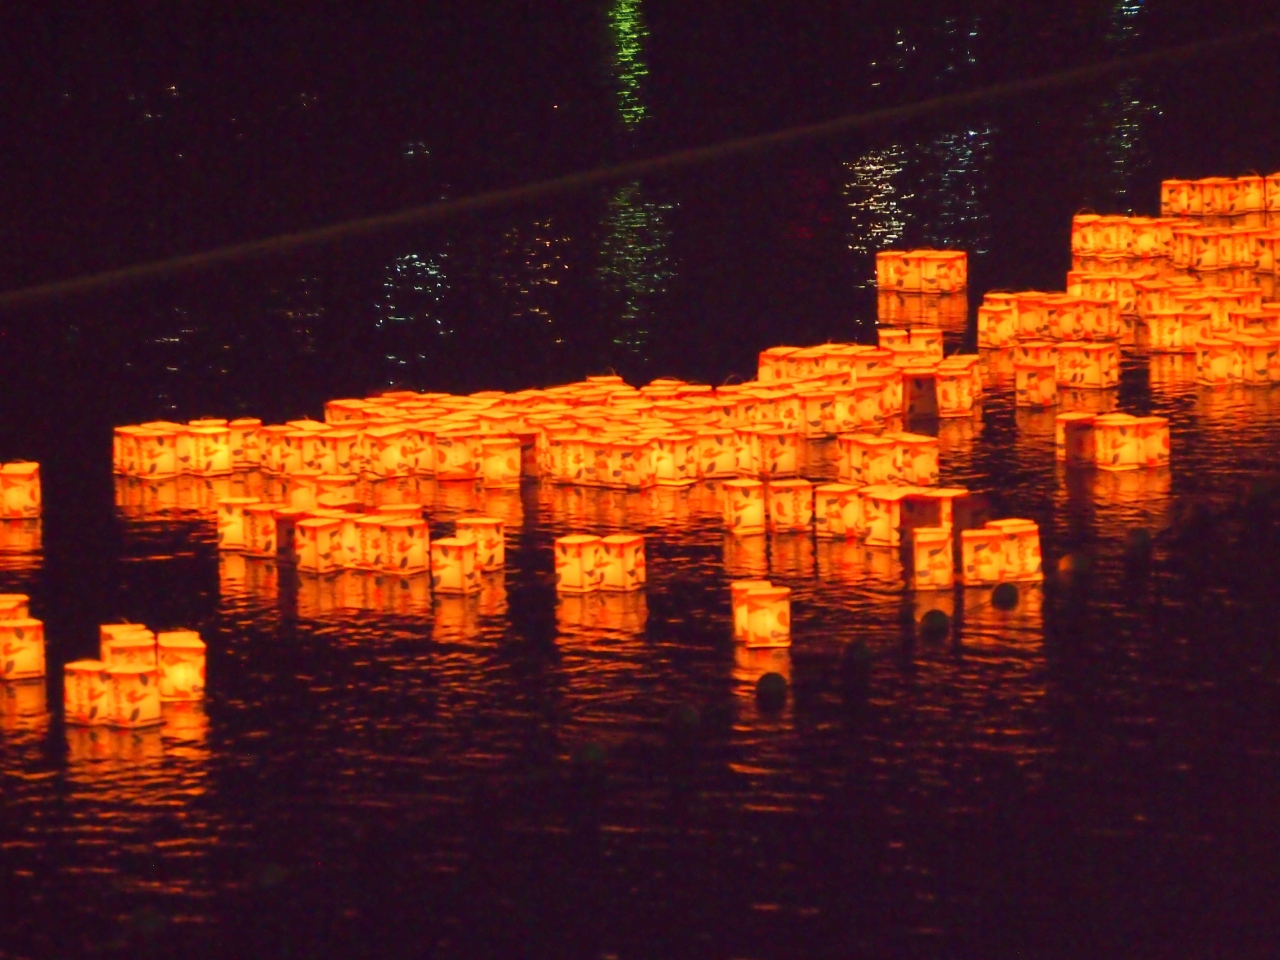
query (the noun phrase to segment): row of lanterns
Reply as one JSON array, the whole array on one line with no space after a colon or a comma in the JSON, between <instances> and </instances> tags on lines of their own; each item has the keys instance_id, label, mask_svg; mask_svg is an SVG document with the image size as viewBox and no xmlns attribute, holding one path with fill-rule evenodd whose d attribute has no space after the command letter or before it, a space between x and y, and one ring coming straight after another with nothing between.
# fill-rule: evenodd
<instances>
[{"instance_id":1,"label":"row of lanterns","mask_svg":"<svg viewBox=\"0 0 1280 960\"><path fill-rule=\"evenodd\" d=\"M1251 174L1234 178L1212 177L1195 180L1168 179L1161 182L1160 206L1162 216L1207 216L1230 217L1252 214L1280 214L1280 172L1269 176Z\"/></svg>"},{"instance_id":2,"label":"row of lanterns","mask_svg":"<svg viewBox=\"0 0 1280 960\"><path fill-rule=\"evenodd\" d=\"M877 289L883 291L950 293L967 289L967 253L956 250L885 250L877 252L875 264Z\"/></svg>"}]
</instances>

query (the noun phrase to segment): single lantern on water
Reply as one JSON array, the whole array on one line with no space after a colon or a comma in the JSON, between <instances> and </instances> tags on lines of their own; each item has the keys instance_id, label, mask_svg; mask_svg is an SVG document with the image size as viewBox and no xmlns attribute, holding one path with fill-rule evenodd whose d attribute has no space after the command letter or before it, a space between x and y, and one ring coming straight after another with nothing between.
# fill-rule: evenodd
<instances>
[{"instance_id":1,"label":"single lantern on water","mask_svg":"<svg viewBox=\"0 0 1280 960\"><path fill-rule=\"evenodd\" d=\"M1027 408L1045 408L1055 405L1057 401L1056 364L1052 362L1015 362L1015 406Z\"/></svg>"},{"instance_id":2,"label":"single lantern on water","mask_svg":"<svg viewBox=\"0 0 1280 960\"><path fill-rule=\"evenodd\" d=\"M1104 470L1124 470L1135 469L1145 464L1146 454L1135 417L1121 413L1097 415L1093 422L1094 443L1097 466Z\"/></svg>"},{"instance_id":3,"label":"single lantern on water","mask_svg":"<svg viewBox=\"0 0 1280 960\"><path fill-rule=\"evenodd\" d=\"M412 518L393 518L381 522L383 571L388 573L407 574L427 571L429 562L429 542L428 525L425 520Z\"/></svg>"},{"instance_id":4,"label":"single lantern on water","mask_svg":"<svg viewBox=\"0 0 1280 960\"><path fill-rule=\"evenodd\" d=\"M746 603L746 597L749 592L772 589L771 581L758 579L732 581L730 584L731 606L733 617L734 639L743 641L747 639L749 624L749 610Z\"/></svg>"},{"instance_id":5,"label":"single lantern on water","mask_svg":"<svg viewBox=\"0 0 1280 960\"><path fill-rule=\"evenodd\" d=\"M0 469L0 519L17 519L36 518L41 515L41 497L40 468L38 463L19 461L4 464Z\"/></svg>"},{"instance_id":6,"label":"single lantern on water","mask_svg":"<svg viewBox=\"0 0 1280 960\"><path fill-rule=\"evenodd\" d=\"M87 659L70 662L64 665L64 715L67 723L77 725L105 725L108 721L108 692L109 680L106 672L107 666L103 661Z\"/></svg>"},{"instance_id":7,"label":"single lantern on water","mask_svg":"<svg viewBox=\"0 0 1280 960\"><path fill-rule=\"evenodd\" d=\"M101 631L107 627L100 628L100 659L110 667L119 666L155 666L157 661L155 633L144 627L138 626L130 626L123 629L113 630L104 635Z\"/></svg>"},{"instance_id":8,"label":"single lantern on water","mask_svg":"<svg viewBox=\"0 0 1280 960\"><path fill-rule=\"evenodd\" d=\"M766 497L764 484L758 480L744 478L725 481L723 485L724 493L724 517L726 527L735 534L747 534L764 532L766 528Z\"/></svg>"},{"instance_id":9,"label":"single lantern on water","mask_svg":"<svg viewBox=\"0 0 1280 960\"><path fill-rule=\"evenodd\" d=\"M1003 538L1002 545L1001 574L1004 580L1033 581L1043 581L1043 575L1038 526L1034 521L1018 518L988 521L987 528L997 530Z\"/></svg>"},{"instance_id":10,"label":"single lantern on water","mask_svg":"<svg viewBox=\"0 0 1280 960\"><path fill-rule=\"evenodd\" d=\"M242 550L246 547L245 528L245 507L262 502L256 497L227 497L219 500L217 506L217 538L218 548L222 550Z\"/></svg>"},{"instance_id":11,"label":"single lantern on water","mask_svg":"<svg viewBox=\"0 0 1280 960\"><path fill-rule=\"evenodd\" d=\"M861 499L858 494L858 487L844 483L830 483L817 486L814 490L814 516L815 534L820 538L841 538L862 536L864 529Z\"/></svg>"},{"instance_id":12,"label":"single lantern on water","mask_svg":"<svg viewBox=\"0 0 1280 960\"><path fill-rule=\"evenodd\" d=\"M497 571L503 569L505 562L505 526L502 520L491 517L466 517L456 520L456 536L461 539L473 539L477 545L477 564L482 571Z\"/></svg>"},{"instance_id":13,"label":"single lantern on water","mask_svg":"<svg viewBox=\"0 0 1280 960\"><path fill-rule=\"evenodd\" d=\"M294 525L296 563L299 570L317 573L326 573L338 569L344 556L342 537L343 520L330 517L311 517L299 520Z\"/></svg>"},{"instance_id":14,"label":"single lantern on water","mask_svg":"<svg viewBox=\"0 0 1280 960\"><path fill-rule=\"evenodd\" d=\"M108 725L129 728L163 724L159 683L159 669L153 664L149 666L108 666L106 670L107 684Z\"/></svg>"},{"instance_id":15,"label":"single lantern on water","mask_svg":"<svg viewBox=\"0 0 1280 960\"><path fill-rule=\"evenodd\" d=\"M748 591L744 597L747 610L747 630L744 642L748 648L781 647L791 646L791 588L772 585L766 588Z\"/></svg>"},{"instance_id":16,"label":"single lantern on water","mask_svg":"<svg viewBox=\"0 0 1280 960\"><path fill-rule=\"evenodd\" d=\"M156 636L156 644L159 673L159 694L162 701L198 700L204 697L206 646L197 632L188 630L159 632Z\"/></svg>"},{"instance_id":17,"label":"single lantern on water","mask_svg":"<svg viewBox=\"0 0 1280 960\"><path fill-rule=\"evenodd\" d=\"M872 485L861 489L862 507L865 520L866 540L868 544L882 546L896 546L900 545L901 505L902 499L910 493L913 488L888 485Z\"/></svg>"},{"instance_id":18,"label":"single lantern on water","mask_svg":"<svg viewBox=\"0 0 1280 960\"><path fill-rule=\"evenodd\" d=\"M912 532L913 585L916 590L951 588L954 580L954 567L952 537L950 529L942 527L917 527Z\"/></svg>"},{"instance_id":19,"label":"single lantern on water","mask_svg":"<svg viewBox=\"0 0 1280 960\"><path fill-rule=\"evenodd\" d=\"M430 546L432 588L436 593L451 594L477 594L481 588L481 578L477 563L477 546L474 540L453 537L434 540Z\"/></svg>"},{"instance_id":20,"label":"single lantern on water","mask_svg":"<svg viewBox=\"0 0 1280 960\"><path fill-rule=\"evenodd\" d=\"M995 584L1001 581L1003 573L1004 535L1000 530L991 528L964 529L960 532L961 554L961 582L967 586Z\"/></svg>"},{"instance_id":21,"label":"single lantern on water","mask_svg":"<svg viewBox=\"0 0 1280 960\"><path fill-rule=\"evenodd\" d=\"M45 676L45 642L43 622L29 617L0 620L0 680L15 680Z\"/></svg>"}]
</instances>

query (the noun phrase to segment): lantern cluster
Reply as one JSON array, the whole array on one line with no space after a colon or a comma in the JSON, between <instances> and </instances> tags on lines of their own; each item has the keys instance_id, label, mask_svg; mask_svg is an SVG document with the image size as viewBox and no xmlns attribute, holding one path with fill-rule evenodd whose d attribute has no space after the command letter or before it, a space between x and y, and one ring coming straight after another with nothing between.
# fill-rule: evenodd
<instances>
[{"instance_id":1,"label":"lantern cluster","mask_svg":"<svg viewBox=\"0 0 1280 960\"><path fill-rule=\"evenodd\" d=\"M967 286L967 255L964 251L950 250L883 250L876 253L876 281L878 290L924 293L948 293L964 290Z\"/></svg>"},{"instance_id":2,"label":"lantern cluster","mask_svg":"<svg viewBox=\"0 0 1280 960\"><path fill-rule=\"evenodd\" d=\"M730 583L730 589L734 640L750 648L781 648L791 646L791 588L774 584L767 580L742 580Z\"/></svg>"},{"instance_id":3,"label":"lantern cluster","mask_svg":"<svg viewBox=\"0 0 1280 960\"><path fill-rule=\"evenodd\" d=\"M1170 461L1169 423L1167 418L1156 416L1134 416L1122 413L1093 414L1084 412L1069 412L1058 415L1055 422L1055 450L1057 459L1069 466L1096 466L1102 470L1117 471L1168 466Z\"/></svg>"},{"instance_id":4,"label":"lantern cluster","mask_svg":"<svg viewBox=\"0 0 1280 960\"><path fill-rule=\"evenodd\" d=\"M1251 218L1256 225L1267 225L1272 215L1280 216L1280 173L1265 177L1255 173L1235 178L1213 177L1196 180L1169 179L1162 181L1160 203L1162 216L1205 218Z\"/></svg>"},{"instance_id":5,"label":"lantern cluster","mask_svg":"<svg viewBox=\"0 0 1280 960\"><path fill-rule=\"evenodd\" d=\"M624 532L606 536L583 534L573 534L557 538L554 543L554 569L556 591L562 594L582 594L604 591L630 592L642 589L646 582L645 544L643 535Z\"/></svg>"}]
</instances>

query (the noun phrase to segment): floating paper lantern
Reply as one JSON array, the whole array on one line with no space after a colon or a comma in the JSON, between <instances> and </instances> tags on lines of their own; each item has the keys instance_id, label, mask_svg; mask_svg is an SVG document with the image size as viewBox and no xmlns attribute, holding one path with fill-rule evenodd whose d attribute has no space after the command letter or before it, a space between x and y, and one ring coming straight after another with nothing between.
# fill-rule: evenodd
<instances>
[{"instance_id":1,"label":"floating paper lantern","mask_svg":"<svg viewBox=\"0 0 1280 960\"><path fill-rule=\"evenodd\" d=\"M964 529L960 532L961 552L961 582L967 586L996 584L1002 580L1004 569L1004 533L998 529L992 528Z\"/></svg>"},{"instance_id":2,"label":"floating paper lantern","mask_svg":"<svg viewBox=\"0 0 1280 960\"><path fill-rule=\"evenodd\" d=\"M1055 419L1055 458L1072 466L1080 466L1091 465L1096 462L1096 455L1093 432L1095 415L1087 412L1067 412L1058 414Z\"/></svg>"},{"instance_id":3,"label":"floating paper lantern","mask_svg":"<svg viewBox=\"0 0 1280 960\"><path fill-rule=\"evenodd\" d=\"M119 666L139 666L143 667L156 665L156 639L153 632L139 625L106 625L100 628L100 659L110 667Z\"/></svg>"},{"instance_id":4,"label":"floating paper lantern","mask_svg":"<svg viewBox=\"0 0 1280 960\"><path fill-rule=\"evenodd\" d=\"M109 681L106 671L107 665L99 660L86 659L65 663L64 668L64 715L67 723L77 725L105 725L108 720L108 693Z\"/></svg>"},{"instance_id":5,"label":"floating paper lantern","mask_svg":"<svg viewBox=\"0 0 1280 960\"><path fill-rule=\"evenodd\" d=\"M264 557L275 557L277 549L275 506L269 504L255 503L244 506L244 552L249 555Z\"/></svg>"},{"instance_id":6,"label":"floating paper lantern","mask_svg":"<svg viewBox=\"0 0 1280 960\"><path fill-rule=\"evenodd\" d=\"M160 480L175 477L180 473L179 469L176 431L156 428L135 428L132 438L134 449L134 467L130 472L137 473L149 479Z\"/></svg>"},{"instance_id":7,"label":"floating paper lantern","mask_svg":"<svg viewBox=\"0 0 1280 960\"><path fill-rule=\"evenodd\" d=\"M430 546L432 590L442 594L469 594L478 593L482 587L480 573L477 565L477 547L475 541L452 537L432 541Z\"/></svg>"},{"instance_id":8,"label":"floating paper lantern","mask_svg":"<svg viewBox=\"0 0 1280 960\"><path fill-rule=\"evenodd\" d=\"M297 565L299 570L316 573L327 573L338 569L344 557L342 538L343 520L329 517L312 517L299 520L294 524ZM278 522L280 515L277 511Z\"/></svg>"},{"instance_id":9,"label":"floating paper lantern","mask_svg":"<svg viewBox=\"0 0 1280 960\"><path fill-rule=\"evenodd\" d=\"M1135 417L1135 425L1141 458L1140 465L1149 468L1168 466L1170 459L1170 437L1169 422L1167 418L1158 416Z\"/></svg>"},{"instance_id":10,"label":"floating paper lantern","mask_svg":"<svg viewBox=\"0 0 1280 960\"><path fill-rule=\"evenodd\" d=\"M231 473L233 468L232 457L231 432L224 422L220 424L202 424L194 421L189 427L188 433L192 444L192 457L189 468L190 473L201 476L218 476Z\"/></svg>"},{"instance_id":11,"label":"floating paper lantern","mask_svg":"<svg viewBox=\"0 0 1280 960\"><path fill-rule=\"evenodd\" d=\"M0 621L0 680L8 681L45 676L45 644L43 621L27 617Z\"/></svg>"},{"instance_id":12,"label":"floating paper lantern","mask_svg":"<svg viewBox=\"0 0 1280 960\"><path fill-rule=\"evenodd\" d=\"M746 596L752 592L771 589L773 585L767 580L751 579L730 582L731 604L733 615L733 631L735 640L745 641L748 635L749 623L749 610L746 603Z\"/></svg>"},{"instance_id":13,"label":"floating paper lantern","mask_svg":"<svg viewBox=\"0 0 1280 960\"><path fill-rule=\"evenodd\" d=\"M246 546L245 531L245 507L262 502L257 497L224 497L217 502L217 542L219 550L242 550Z\"/></svg>"},{"instance_id":14,"label":"floating paper lantern","mask_svg":"<svg viewBox=\"0 0 1280 960\"><path fill-rule=\"evenodd\" d=\"M884 485L872 485L861 489L862 505L866 528L866 542L871 545L888 546L896 546L900 545L901 505L902 499L913 491L911 487Z\"/></svg>"},{"instance_id":15,"label":"floating paper lantern","mask_svg":"<svg viewBox=\"0 0 1280 960\"><path fill-rule=\"evenodd\" d=\"M930 418L938 416L938 405L936 371L931 367L908 366L903 369L904 410L907 418Z\"/></svg>"},{"instance_id":16,"label":"floating paper lantern","mask_svg":"<svg viewBox=\"0 0 1280 960\"><path fill-rule=\"evenodd\" d=\"M1146 456L1144 445L1140 437L1136 418L1128 414L1112 413L1095 416L1093 427L1097 467L1106 470L1122 470L1135 469L1145 464Z\"/></svg>"},{"instance_id":17,"label":"floating paper lantern","mask_svg":"<svg viewBox=\"0 0 1280 960\"><path fill-rule=\"evenodd\" d=\"M1228 383L1232 378L1232 369L1234 358L1234 346L1231 342L1216 338L1204 338L1197 341L1195 346L1197 382L1209 385Z\"/></svg>"},{"instance_id":18,"label":"floating paper lantern","mask_svg":"<svg viewBox=\"0 0 1280 960\"><path fill-rule=\"evenodd\" d=\"M1001 577L1006 580L1031 581L1042 581L1043 575L1038 526L1034 521L1016 518L989 521L986 528L997 530L1002 537Z\"/></svg>"},{"instance_id":19,"label":"floating paper lantern","mask_svg":"<svg viewBox=\"0 0 1280 960\"><path fill-rule=\"evenodd\" d=\"M477 565L483 571L490 572L503 569L505 562L505 546L504 521L491 517L467 517L456 520L456 536L460 539L473 539L477 545Z\"/></svg>"},{"instance_id":20,"label":"floating paper lantern","mask_svg":"<svg viewBox=\"0 0 1280 960\"><path fill-rule=\"evenodd\" d=\"M954 580L954 564L951 530L941 527L918 527L912 530L913 585L916 590L951 588Z\"/></svg>"},{"instance_id":21,"label":"floating paper lantern","mask_svg":"<svg viewBox=\"0 0 1280 960\"><path fill-rule=\"evenodd\" d=\"M813 521L813 486L807 479L770 480L767 486L767 501L770 529L776 531L807 530Z\"/></svg>"},{"instance_id":22,"label":"floating paper lantern","mask_svg":"<svg viewBox=\"0 0 1280 960\"><path fill-rule=\"evenodd\" d=\"M899 433L892 438L895 444L894 477L904 483L916 485L931 485L937 483L939 478L939 443L936 437L910 433Z\"/></svg>"},{"instance_id":23,"label":"floating paper lantern","mask_svg":"<svg viewBox=\"0 0 1280 960\"><path fill-rule=\"evenodd\" d=\"M862 501L858 493L860 487L844 483L831 483L817 486L814 491L814 516L815 534L820 538L830 538L862 537L865 529L862 511Z\"/></svg>"},{"instance_id":24,"label":"floating paper lantern","mask_svg":"<svg viewBox=\"0 0 1280 960\"><path fill-rule=\"evenodd\" d=\"M159 674L159 696L162 701L185 701L202 699L204 695L206 646L197 632L188 630L159 632L156 636L156 645Z\"/></svg>"},{"instance_id":25,"label":"floating paper lantern","mask_svg":"<svg viewBox=\"0 0 1280 960\"><path fill-rule=\"evenodd\" d=\"M747 609L747 630L744 641L748 648L788 647L791 642L791 589L787 587L771 586L746 592L744 599Z\"/></svg>"},{"instance_id":26,"label":"floating paper lantern","mask_svg":"<svg viewBox=\"0 0 1280 960\"><path fill-rule=\"evenodd\" d=\"M463 431L443 430L436 433L436 478L443 481L458 480L474 480L481 474L484 436Z\"/></svg>"},{"instance_id":27,"label":"floating paper lantern","mask_svg":"<svg viewBox=\"0 0 1280 960\"><path fill-rule=\"evenodd\" d=\"M600 537L589 535L570 535L555 539L554 550L556 588L559 592L574 593L583 593L601 589L606 563Z\"/></svg>"},{"instance_id":28,"label":"floating paper lantern","mask_svg":"<svg viewBox=\"0 0 1280 960\"><path fill-rule=\"evenodd\" d=\"M129 728L163 724L159 684L159 669L153 664L149 666L109 665L106 670L107 684L108 725Z\"/></svg>"},{"instance_id":29,"label":"floating paper lantern","mask_svg":"<svg viewBox=\"0 0 1280 960\"><path fill-rule=\"evenodd\" d=\"M735 534L762 533L766 527L766 497L764 484L758 480L744 478L726 481L724 485L725 498L724 503L724 515L726 527Z\"/></svg>"},{"instance_id":30,"label":"floating paper lantern","mask_svg":"<svg viewBox=\"0 0 1280 960\"><path fill-rule=\"evenodd\" d=\"M1045 408L1055 405L1057 401L1056 364L1052 362L1019 362L1014 364L1015 374L1015 406L1027 408Z\"/></svg>"},{"instance_id":31,"label":"floating paper lantern","mask_svg":"<svg viewBox=\"0 0 1280 960\"><path fill-rule=\"evenodd\" d=\"M938 365L935 374L937 415L942 418L951 418L968 416L972 413L974 405L974 396L973 391L974 375L969 363L951 364L945 361Z\"/></svg>"},{"instance_id":32,"label":"floating paper lantern","mask_svg":"<svg viewBox=\"0 0 1280 960\"><path fill-rule=\"evenodd\" d=\"M41 516L41 490L39 464L31 462L10 462L0 467L0 519L18 519L35 518Z\"/></svg>"},{"instance_id":33,"label":"floating paper lantern","mask_svg":"<svg viewBox=\"0 0 1280 960\"><path fill-rule=\"evenodd\" d=\"M429 561L429 544L428 524L424 519L398 518L383 521L381 525L383 560L383 570L388 573L407 574L427 571Z\"/></svg>"},{"instance_id":34,"label":"floating paper lantern","mask_svg":"<svg viewBox=\"0 0 1280 960\"><path fill-rule=\"evenodd\" d=\"M261 420L256 418L240 418L230 421L227 425L229 431L230 451L233 468L241 469L256 467L261 463L262 454L259 433L262 426Z\"/></svg>"},{"instance_id":35,"label":"floating paper lantern","mask_svg":"<svg viewBox=\"0 0 1280 960\"><path fill-rule=\"evenodd\" d=\"M615 534L601 538L600 545L604 563L603 577L599 588L607 591L628 591L641 589L646 584L646 570L644 536L637 534Z\"/></svg>"},{"instance_id":36,"label":"floating paper lantern","mask_svg":"<svg viewBox=\"0 0 1280 960\"><path fill-rule=\"evenodd\" d=\"M481 439L481 451L482 461L481 474L483 486L491 488L519 487L522 471L522 460L520 440L513 436L495 436Z\"/></svg>"},{"instance_id":37,"label":"floating paper lantern","mask_svg":"<svg viewBox=\"0 0 1280 960\"><path fill-rule=\"evenodd\" d=\"M1011 345L1017 337L1017 315L1014 307L1007 303L983 303L977 310L977 342L980 347L991 347L998 348Z\"/></svg>"}]
</instances>

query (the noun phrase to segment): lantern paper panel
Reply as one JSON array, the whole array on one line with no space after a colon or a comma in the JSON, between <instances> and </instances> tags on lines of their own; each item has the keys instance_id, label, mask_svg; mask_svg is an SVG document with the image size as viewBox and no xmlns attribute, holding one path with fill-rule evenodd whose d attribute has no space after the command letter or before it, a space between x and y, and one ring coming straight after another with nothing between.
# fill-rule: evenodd
<instances>
[{"instance_id":1,"label":"lantern paper panel","mask_svg":"<svg viewBox=\"0 0 1280 960\"><path fill-rule=\"evenodd\" d=\"M989 521L986 528L997 530L1002 537L1001 577L1006 580L1027 581L1043 581L1042 562L1038 526L1034 521L1016 518Z\"/></svg>"},{"instance_id":2,"label":"lantern paper panel","mask_svg":"<svg viewBox=\"0 0 1280 960\"><path fill-rule=\"evenodd\" d=\"M939 480L939 443L938 438L926 435L909 433L898 433L893 438L895 445L894 472L890 479L907 484L924 486L937 484Z\"/></svg>"},{"instance_id":3,"label":"lantern paper panel","mask_svg":"<svg viewBox=\"0 0 1280 960\"><path fill-rule=\"evenodd\" d=\"M262 502L256 497L226 497L219 500L217 506L217 539L219 550L243 550L246 546L246 524L245 507Z\"/></svg>"},{"instance_id":4,"label":"lantern paper panel","mask_svg":"<svg viewBox=\"0 0 1280 960\"><path fill-rule=\"evenodd\" d=\"M600 545L605 563L600 589L608 591L626 591L642 589L646 582L645 544L642 534L613 534L602 538Z\"/></svg>"},{"instance_id":5,"label":"lantern paper panel","mask_svg":"<svg viewBox=\"0 0 1280 960\"><path fill-rule=\"evenodd\" d=\"M859 488L851 484L832 483L817 486L814 491L814 516L815 534L820 538L835 538L862 537L865 529L862 513L862 502L858 492Z\"/></svg>"},{"instance_id":6,"label":"lantern paper panel","mask_svg":"<svg viewBox=\"0 0 1280 960\"><path fill-rule=\"evenodd\" d=\"M107 666L107 688L108 722L109 726L129 728L153 726L163 724L158 666L121 666Z\"/></svg>"},{"instance_id":7,"label":"lantern paper panel","mask_svg":"<svg viewBox=\"0 0 1280 960\"><path fill-rule=\"evenodd\" d=\"M961 582L967 586L996 584L1002 581L1004 570L1004 534L997 529L981 528L960 531L961 553Z\"/></svg>"},{"instance_id":8,"label":"lantern paper panel","mask_svg":"<svg viewBox=\"0 0 1280 960\"><path fill-rule=\"evenodd\" d=\"M791 589L787 587L772 586L749 591L743 596L747 609L747 629L744 641L748 648L786 647L791 645Z\"/></svg>"},{"instance_id":9,"label":"lantern paper panel","mask_svg":"<svg viewBox=\"0 0 1280 960\"><path fill-rule=\"evenodd\" d=\"M735 640L745 641L748 635L749 621L749 610L746 603L746 597L749 592L772 589L771 581L760 579L736 580L730 583L731 607L733 618L733 632Z\"/></svg>"},{"instance_id":10,"label":"lantern paper panel","mask_svg":"<svg viewBox=\"0 0 1280 960\"><path fill-rule=\"evenodd\" d=\"M29 605L29 597L25 594L0 594L0 620L25 619L30 618Z\"/></svg>"},{"instance_id":11,"label":"lantern paper panel","mask_svg":"<svg viewBox=\"0 0 1280 960\"><path fill-rule=\"evenodd\" d=\"M313 517L296 521L294 525L295 547L298 570L316 573L325 573L339 569L344 559L343 538L343 520L327 517Z\"/></svg>"},{"instance_id":12,"label":"lantern paper panel","mask_svg":"<svg viewBox=\"0 0 1280 960\"><path fill-rule=\"evenodd\" d=\"M1096 462L1096 454L1094 442L1094 427L1095 415L1087 412L1067 412L1058 414L1055 419L1055 458L1066 463L1070 466L1082 466L1091 465Z\"/></svg>"},{"instance_id":13,"label":"lantern paper panel","mask_svg":"<svg viewBox=\"0 0 1280 960\"><path fill-rule=\"evenodd\" d=\"M178 630L157 633L156 638L159 693L161 701L182 701L202 699L205 693L206 646L196 631Z\"/></svg>"},{"instance_id":14,"label":"lantern paper panel","mask_svg":"<svg viewBox=\"0 0 1280 960\"><path fill-rule=\"evenodd\" d=\"M607 564L600 537L591 535L568 535L556 539L554 545L555 583L557 591L568 593L585 593L601 589Z\"/></svg>"},{"instance_id":15,"label":"lantern paper panel","mask_svg":"<svg viewBox=\"0 0 1280 960\"><path fill-rule=\"evenodd\" d=\"M505 562L505 523L500 519L489 517L467 517L456 520L456 536L461 539L474 539L477 545L477 564L482 571L491 572L503 569Z\"/></svg>"},{"instance_id":16,"label":"lantern paper panel","mask_svg":"<svg viewBox=\"0 0 1280 960\"><path fill-rule=\"evenodd\" d=\"M522 463L521 442L517 437L510 436L484 438L481 442L482 460L481 476L483 485L489 488L518 487L523 473Z\"/></svg>"},{"instance_id":17,"label":"lantern paper panel","mask_svg":"<svg viewBox=\"0 0 1280 960\"><path fill-rule=\"evenodd\" d=\"M437 593L454 594L477 594L481 588L481 578L477 563L477 546L475 541L454 537L438 539L432 542L430 548L432 589Z\"/></svg>"},{"instance_id":18,"label":"lantern paper panel","mask_svg":"<svg viewBox=\"0 0 1280 960\"><path fill-rule=\"evenodd\" d=\"M765 532L767 519L765 486L760 480L746 479L735 479L724 482L724 518L726 527L733 533L739 535Z\"/></svg>"},{"instance_id":19,"label":"lantern paper panel","mask_svg":"<svg viewBox=\"0 0 1280 960\"><path fill-rule=\"evenodd\" d=\"M39 464L28 462L10 462L0 467L0 519L33 519L40 517L42 505Z\"/></svg>"},{"instance_id":20,"label":"lantern paper panel","mask_svg":"<svg viewBox=\"0 0 1280 960\"><path fill-rule=\"evenodd\" d=\"M950 529L942 527L917 527L912 532L913 584L916 590L950 589L954 581L954 566L952 536Z\"/></svg>"},{"instance_id":21,"label":"lantern paper panel","mask_svg":"<svg viewBox=\"0 0 1280 960\"><path fill-rule=\"evenodd\" d=\"M903 498L912 492L912 488L887 485L875 485L862 488L861 493L866 532L866 542L872 545L897 547L900 543L901 505Z\"/></svg>"},{"instance_id":22,"label":"lantern paper panel","mask_svg":"<svg viewBox=\"0 0 1280 960\"><path fill-rule=\"evenodd\" d=\"M1057 388L1054 363L1024 362L1015 364L1015 406L1027 408L1045 408L1055 405L1057 401Z\"/></svg>"},{"instance_id":23,"label":"lantern paper panel","mask_svg":"<svg viewBox=\"0 0 1280 960\"><path fill-rule=\"evenodd\" d=\"M10 681L45 676L45 642L43 621L27 617L0 621L0 680Z\"/></svg>"},{"instance_id":24,"label":"lantern paper panel","mask_svg":"<svg viewBox=\"0 0 1280 960\"><path fill-rule=\"evenodd\" d=\"M1095 461L1099 468L1105 470L1123 470L1136 469L1146 464L1145 442L1136 417L1126 414L1104 414L1096 417L1093 422Z\"/></svg>"},{"instance_id":25,"label":"lantern paper panel","mask_svg":"<svg viewBox=\"0 0 1280 960\"><path fill-rule=\"evenodd\" d=\"M64 715L67 723L77 725L105 725L108 721L108 693L109 681L106 664L99 660L79 660L64 664Z\"/></svg>"},{"instance_id":26,"label":"lantern paper panel","mask_svg":"<svg viewBox=\"0 0 1280 960\"><path fill-rule=\"evenodd\" d=\"M770 529L776 531L808 530L813 521L813 487L809 480L795 479L771 481L767 486L767 500Z\"/></svg>"},{"instance_id":27,"label":"lantern paper panel","mask_svg":"<svg viewBox=\"0 0 1280 960\"><path fill-rule=\"evenodd\" d=\"M383 572L406 575L426 571L430 560L430 542L427 522L419 518L398 518L382 521L381 528Z\"/></svg>"},{"instance_id":28,"label":"lantern paper panel","mask_svg":"<svg viewBox=\"0 0 1280 960\"><path fill-rule=\"evenodd\" d=\"M155 666L157 662L156 639L153 632L145 628L140 627L129 630L114 631L100 640L100 659L110 667L121 666Z\"/></svg>"}]
</instances>

